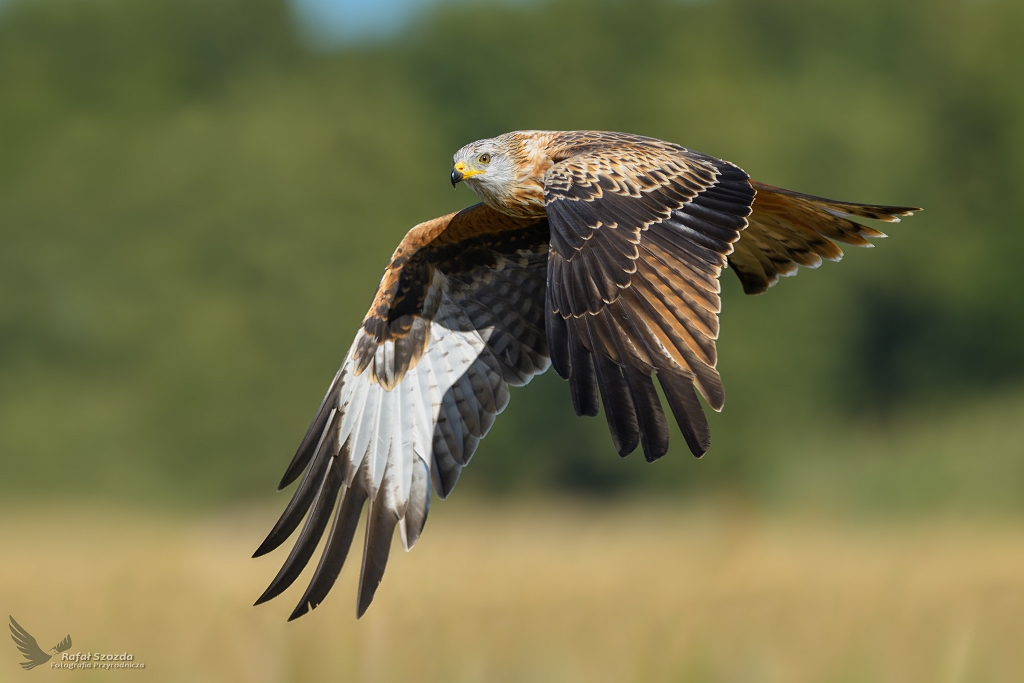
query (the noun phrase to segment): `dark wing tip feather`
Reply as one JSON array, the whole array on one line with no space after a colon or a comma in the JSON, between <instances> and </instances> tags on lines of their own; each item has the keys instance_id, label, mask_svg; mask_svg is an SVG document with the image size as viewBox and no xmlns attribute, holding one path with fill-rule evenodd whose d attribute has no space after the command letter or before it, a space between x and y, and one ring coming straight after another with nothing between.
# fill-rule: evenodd
<instances>
[{"instance_id":1,"label":"dark wing tip feather","mask_svg":"<svg viewBox=\"0 0 1024 683\"><path fill-rule=\"evenodd\" d=\"M745 273L737 269L734 269L740 282L745 294L750 295L761 295L768 291L770 286L767 280L754 278L749 276Z\"/></svg>"},{"instance_id":2,"label":"dark wing tip feather","mask_svg":"<svg viewBox=\"0 0 1024 683\"><path fill-rule=\"evenodd\" d=\"M640 443L640 428L633 399L625 377L619 364L605 353L592 354L597 384L599 388L606 420L608 424L614 447L621 457L626 457L634 451ZM578 324L585 328L592 349L607 347L604 341L600 341L605 323L601 316L587 316L580 319Z\"/></svg>"},{"instance_id":3,"label":"dark wing tip feather","mask_svg":"<svg viewBox=\"0 0 1024 683\"><path fill-rule=\"evenodd\" d=\"M626 346L631 342L647 356L652 358L652 351L639 327L633 321L628 308L619 300L602 312L600 317L605 317L610 337L615 346L617 355L624 361L623 371L636 411L642 447L646 462L653 462L667 453L669 446L669 432L663 409L651 376L654 368L643 359L636 356L636 351L627 354Z\"/></svg>"},{"instance_id":4,"label":"dark wing tip feather","mask_svg":"<svg viewBox=\"0 0 1024 683\"><path fill-rule=\"evenodd\" d=\"M572 372L571 358L569 344L569 332L567 328L568 323L559 313L554 311L550 288L546 288L545 299L545 329L552 366L558 375L564 379L568 379Z\"/></svg>"},{"instance_id":5,"label":"dark wing tip feather","mask_svg":"<svg viewBox=\"0 0 1024 683\"><path fill-rule=\"evenodd\" d=\"M343 567L351 547L360 515L367 496L357 477L353 487L343 490L341 502L337 507L335 517L326 547L309 585L288 619L292 621L314 609L321 604L333 586Z\"/></svg>"},{"instance_id":6,"label":"dark wing tip feather","mask_svg":"<svg viewBox=\"0 0 1024 683\"><path fill-rule=\"evenodd\" d=\"M276 490L281 491L297 479L312 459L323 436L327 422L331 417L331 413L335 406L342 385L343 370L339 370L320 405L316 414L279 483Z\"/></svg>"},{"instance_id":7,"label":"dark wing tip feather","mask_svg":"<svg viewBox=\"0 0 1024 683\"><path fill-rule=\"evenodd\" d=\"M650 375L639 368L629 367L628 373L630 389L638 409L637 411L640 424L641 442L646 462L653 462L666 454L669 449L669 432L667 422L657 393Z\"/></svg>"},{"instance_id":8,"label":"dark wing tip feather","mask_svg":"<svg viewBox=\"0 0 1024 683\"><path fill-rule=\"evenodd\" d=\"M576 323L568 321L561 321L565 324L570 324L573 330L566 342L568 349L571 367L571 372L569 376L571 396L575 413L579 416L585 415L592 417L599 414L600 406L597 379L591 352L584 347Z\"/></svg>"},{"instance_id":9,"label":"dark wing tip feather","mask_svg":"<svg viewBox=\"0 0 1024 683\"><path fill-rule=\"evenodd\" d=\"M369 519L368 519L362 569L359 582L357 606L357 618L361 618L371 603L382 578L388 559L394 531L398 521L397 516L384 505L371 502Z\"/></svg>"},{"instance_id":10,"label":"dark wing tip feather","mask_svg":"<svg viewBox=\"0 0 1024 683\"><path fill-rule=\"evenodd\" d=\"M334 455L336 430L332 429L337 410L332 409L327 425L312 459L299 485L279 519L252 557L256 558L265 555L280 546L298 526L305 514L314 503L326 468Z\"/></svg>"},{"instance_id":11,"label":"dark wing tip feather","mask_svg":"<svg viewBox=\"0 0 1024 683\"><path fill-rule=\"evenodd\" d=\"M321 539L343 482L343 478L338 467L334 466L334 458L331 458L322 483L318 491L310 513L299 537L278 573L265 591L253 605L259 605L275 597L291 586L308 563Z\"/></svg>"},{"instance_id":12,"label":"dark wing tip feather","mask_svg":"<svg viewBox=\"0 0 1024 683\"><path fill-rule=\"evenodd\" d=\"M711 439L710 429L691 380L685 376L669 371L659 371L658 376L673 414L680 428L686 442L693 455L700 459L710 447Z\"/></svg>"}]
</instances>

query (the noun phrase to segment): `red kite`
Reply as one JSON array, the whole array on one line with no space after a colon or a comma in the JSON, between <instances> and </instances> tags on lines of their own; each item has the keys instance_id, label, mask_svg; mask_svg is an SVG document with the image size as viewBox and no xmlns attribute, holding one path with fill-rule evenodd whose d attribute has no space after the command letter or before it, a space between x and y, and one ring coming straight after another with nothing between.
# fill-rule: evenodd
<instances>
[{"instance_id":1,"label":"red kite","mask_svg":"<svg viewBox=\"0 0 1024 683\"><path fill-rule=\"evenodd\" d=\"M838 202L756 183L736 165L660 140L622 133L523 131L474 142L455 154L451 183L466 182L484 202L413 227L396 249L359 331L279 486L303 477L282 516L254 556L260 556L280 546L306 516L306 522L283 567L257 604L281 594L307 565L334 514L327 542L313 577L290 619L316 608L330 590L347 556L364 502L369 506L356 616L364 614L381 580L396 525L407 550L423 531L433 491L445 498L509 398L508 386L522 386L551 365L569 384L576 414L595 416L602 403L614 446L623 457L641 446L648 462L665 455L669 445L668 423L654 383L656 377L690 450L699 458L710 446L710 432L697 393L716 411L723 407L724 391L716 366L721 270L729 264L749 295L764 292L783 276L843 256L835 241L864 247L885 234L851 220L858 217L895 222L919 209Z\"/></svg>"}]
</instances>

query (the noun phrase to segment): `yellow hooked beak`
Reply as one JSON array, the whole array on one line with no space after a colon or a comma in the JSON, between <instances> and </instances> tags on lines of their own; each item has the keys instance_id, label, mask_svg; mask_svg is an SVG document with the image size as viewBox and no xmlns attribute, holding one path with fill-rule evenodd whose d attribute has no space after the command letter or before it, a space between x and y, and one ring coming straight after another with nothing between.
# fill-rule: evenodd
<instances>
[{"instance_id":1,"label":"yellow hooked beak","mask_svg":"<svg viewBox=\"0 0 1024 683\"><path fill-rule=\"evenodd\" d=\"M452 186L454 187L461 181L474 176L485 174L485 171L481 170L467 170L464 162L460 161L455 164L455 165L451 173L451 178Z\"/></svg>"}]
</instances>

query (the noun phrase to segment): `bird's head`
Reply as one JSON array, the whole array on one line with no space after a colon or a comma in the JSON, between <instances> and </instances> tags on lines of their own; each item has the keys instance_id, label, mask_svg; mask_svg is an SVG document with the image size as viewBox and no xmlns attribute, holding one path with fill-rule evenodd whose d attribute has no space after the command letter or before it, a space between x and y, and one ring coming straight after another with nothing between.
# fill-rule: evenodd
<instances>
[{"instance_id":1,"label":"bird's head","mask_svg":"<svg viewBox=\"0 0 1024 683\"><path fill-rule=\"evenodd\" d=\"M454 155L451 176L453 187L463 181L486 202L493 204L501 204L510 194L519 180L518 175L519 165L515 156L513 146L509 140L500 137L481 140L469 144L463 147Z\"/></svg>"}]
</instances>

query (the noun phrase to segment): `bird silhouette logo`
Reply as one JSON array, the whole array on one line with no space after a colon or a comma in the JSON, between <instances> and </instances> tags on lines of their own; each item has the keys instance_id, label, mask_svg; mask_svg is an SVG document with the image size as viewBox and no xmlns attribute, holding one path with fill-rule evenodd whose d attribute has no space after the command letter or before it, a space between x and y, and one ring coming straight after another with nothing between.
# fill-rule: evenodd
<instances>
[{"instance_id":1,"label":"bird silhouette logo","mask_svg":"<svg viewBox=\"0 0 1024 683\"><path fill-rule=\"evenodd\" d=\"M9 625L15 645L27 661L19 663L26 670L30 670L50 660L53 656L40 648L35 638L24 629L11 615ZM68 650L72 645L71 635L67 635L59 643L50 649L55 655Z\"/></svg>"}]
</instances>

